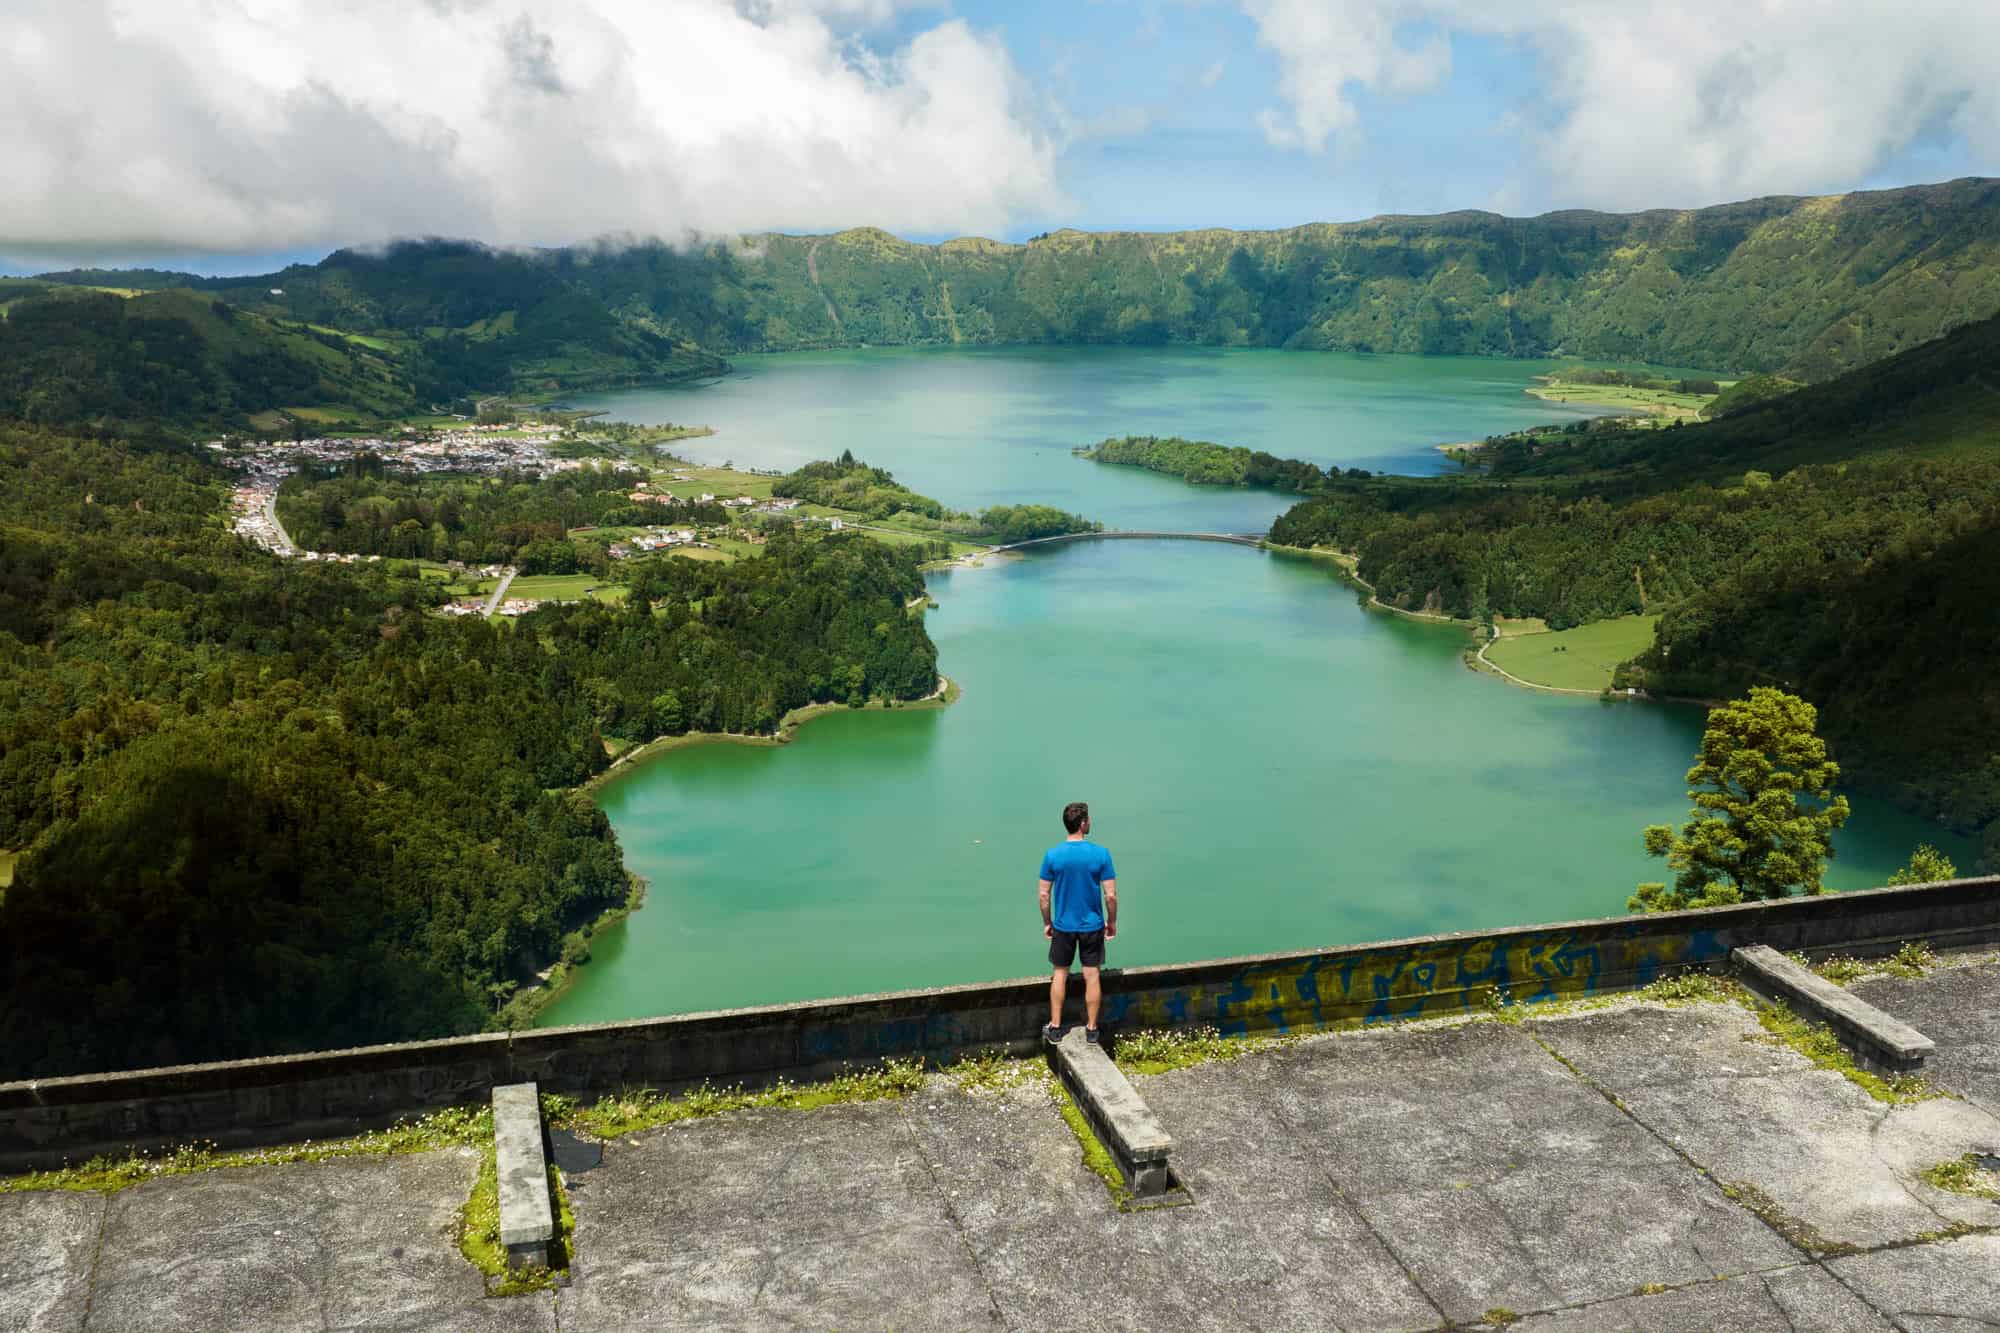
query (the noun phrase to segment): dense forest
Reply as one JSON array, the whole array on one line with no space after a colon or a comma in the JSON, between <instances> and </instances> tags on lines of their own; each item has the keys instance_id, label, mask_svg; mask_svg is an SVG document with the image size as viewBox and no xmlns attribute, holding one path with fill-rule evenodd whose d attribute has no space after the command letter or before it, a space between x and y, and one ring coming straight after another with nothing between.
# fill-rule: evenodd
<instances>
[{"instance_id":1,"label":"dense forest","mask_svg":"<svg viewBox=\"0 0 2000 1333\"><path fill-rule=\"evenodd\" d=\"M453 242L405 243L378 253L346 252L256 278L209 279L144 270L46 275L44 281L149 287L173 280L254 312L370 338L408 363L413 392L431 401L477 391L548 389L720 372L727 353L861 345L1054 343L1199 344L1403 353L1586 357L1820 380L1927 341L1954 325L2000 313L2000 181L1972 180L1818 198L1774 197L1698 209L1621 214L1569 211L1522 219L1472 212L1315 224L1274 232L1090 233L1063 230L1016 245L971 238L924 246L867 227L830 236L753 235L688 247L649 242L518 253Z\"/></svg>"},{"instance_id":2,"label":"dense forest","mask_svg":"<svg viewBox=\"0 0 2000 1333\"><path fill-rule=\"evenodd\" d=\"M1280 517L1270 532L1274 543L1354 552L1359 574L1386 604L1471 618L1544 617L1554 629L1632 612L1663 612L1654 648L1620 672L1617 683L1703 699L1739 695L1753 684L1778 684L1813 701L1848 773L1964 830L1987 829L1988 859L2000 860L2000 690L1990 669L2000 641L2000 387L1987 382L2000 345L2000 320L1990 320L1837 380L1746 406L1713 422L1662 429L1539 433L1490 442L1483 475L1431 479L1339 477Z\"/></svg>"},{"instance_id":3,"label":"dense forest","mask_svg":"<svg viewBox=\"0 0 2000 1333\"><path fill-rule=\"evenodd\" d=\"M726 524L728 512L719 503L680 502L667 495L634 499L634 490L648 475L635 469L586 467L555 473L542 480L526 475L420 477L394 471L379 458L365 456L343 466L297 471L279 487L278 513L288 532L304 549L462 562L515 564L523 573L571 573L604 554L601 544L579 546L568 538L571 529L601 525Z\"/></svg>"},{"instance_id":4,"label":"dense forest","mask_svg":"<svg viewBox=\"0 0 2000 1333\"><path fill-rule=\"evenodd\" d=\"M388 335L391 345L403 351L418 395L436 403L479 392L572 389L721 373L723 360L647 320L619 317L600 301L531 257L468 243L425 241L398 244L378 253L339 251L315 265L297 265L264 278L204 281L201 286L234 303L363 334Z\"/></svg>"},{"instance_id":5,"label":"dense forest","mask_svg":"<svg viewBox=\"0 0 2000 1333\"><path fill-rule=\"evenodd\" d=\"M946 509L943 505L896 482L892 474L855 459L850 450L836 460L812 462L774 482L772 494L856 513L874 520L895 519L904 526L1002 544L1071 533L1099 531L1103 525L1074 514L1044 505L1027 504L989 507L975 515Z\"/></svg>"},{"instance_id":6,"label":"dense forest","mask_svg":"<svg viewBox=\"0 0 2000 1333\"><path fill-rule=\"evenodd\" d=\"M425 615L439 592L381 568L283 562L245 544L223 526L224 480L207 461L173 447L149 450L0 423L0 846L24 852L0 908L0 1076L24 1077L443 1034L488 1024L522 979L554 957L564 934L628 893L613 831L585 794L563 792L606 766L605 740L691 730L769 731L787 709L815 700L920 697L935 685L935 650L907 603L923 591L916 558L860 536L773 535L764 557L727 565L639 561L626 605L548 606L509 625Z\"/></svg>"}]
</instances>

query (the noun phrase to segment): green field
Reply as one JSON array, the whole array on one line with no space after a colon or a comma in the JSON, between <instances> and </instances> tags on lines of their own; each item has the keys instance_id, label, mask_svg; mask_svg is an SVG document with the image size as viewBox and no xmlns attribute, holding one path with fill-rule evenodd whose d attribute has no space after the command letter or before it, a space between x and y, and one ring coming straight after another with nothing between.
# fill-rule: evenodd
<instances>
[{"instance_id":1,"label":"green field","mask_svg":"<svg viewBox=\"0 0 2000 1333\"><path fill-rule=\"evenodd\" d=\"M540 600L577 601L589 595L606 602L621 602L629 591L622 585L612 584L600 576L587 574L562 575L519 576L508 587L506 599L525 598Z\"/></svg>"},{"instance_id":2,"label":"green field","mask_svg":"<svg viewBox=\"0 0 2000 1333\"><path fill-rule=\"evenodd\" d=\"M1568 630L1510 635L1499 639L1486 648L1486 658L1509 674L1528 682L1562 689L1597 690L1609 687L1615 667L1651 646L1658 615L1636 615L1592 623Z\"/></svg>"},{"instance_id":3,"label":"green field","mask_svg":"<svg viewBox=\"0 0 2000 1333\"><path fill-rule=\"evenodd\" d=\"M1585 384L1565 382L1557 379L1527 388L1526 393L1548 401L1585 406L1596 406L1635 413L1643 419L1654 419L1660 424L1678 420L1698 420L1702 410L1717 396L1616 385Z\"/></svg>"},{"instance_id":4,"label":"green field","mask_svg":"<svg viewBox=\"0 0 2000 1333\"><path fill-rule=\"evenodd\" d=\"M722 500L744 495L757 499L769 498L772 486L777 479L728 469L690 465L673 465L659 468L655 473L655 488L683 499L692 498L704 493L712 493ZM684 482L668 480L669 474L685 474L692 479Z\"/></svg>"},{"instance_id":5,"label":"green field","mask_svg":"<svg viewBox=\"0 0 2000 1333\"><path fill-rule=\"evenodd\" d=\"M749 554L753 549L742 543L731 543L732 550L714 546L682 546L669 548L666 554L673 558L687 559L699 561L728 561L736 558L741 554Z\"/></svg>"},{"instance_id":6,"label":"green field","mask_svg":"<svg viewBox=\"0 0 2000 1333\"><path fill-rule=\"evenodd\" d=\"M445 565L430 561L416 561L422 580L440 583L448 595L461 598L489 593L497 580L480 578L476 572L453 571Z\"/></svg>"}]
</instances>

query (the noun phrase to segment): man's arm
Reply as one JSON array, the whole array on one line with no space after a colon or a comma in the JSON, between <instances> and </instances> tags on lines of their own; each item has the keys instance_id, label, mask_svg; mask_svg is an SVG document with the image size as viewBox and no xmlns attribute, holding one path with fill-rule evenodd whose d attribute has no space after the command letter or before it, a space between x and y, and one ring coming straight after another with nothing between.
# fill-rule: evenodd
<instances>
[{"instance_id":1,"label":"man's arm","mask_svg":"<svg viewBox=\"0 0 2000 1333\"><path fill-rule=\"evenodd\" d=\"M1038 882L1038 894L1040 911L1044 924L1045 937L1053 936L1051 899L1052 881L1041 878Z\"/></svg>"},{"instance_id":2,"label":"man's arm","mask_svg":"<svg viewBox=\"0 0 2000 1333\"><path fill-rule=\"evenodd\" d=\"M1105 931L1107 938L1114 937L1116 933L1117 909L1116 878L1103 879L1101 885L1106 926Z\"/></svg>"}]
</instances>

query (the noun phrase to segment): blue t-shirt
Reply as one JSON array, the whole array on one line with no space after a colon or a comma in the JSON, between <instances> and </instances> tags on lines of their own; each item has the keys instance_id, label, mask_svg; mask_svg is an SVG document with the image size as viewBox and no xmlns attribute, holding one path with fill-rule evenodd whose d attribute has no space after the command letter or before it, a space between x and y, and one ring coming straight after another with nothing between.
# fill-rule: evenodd
<instances>
[{"instance_id":1,"label":"blue t-shirt","mask_svg":"<svg viewBox=\"0 0 2000 1333\"><path fill-rule=\"evenodd\" d=\"M1061 842L1045 853L1038 878L1052 883L1052 924L1056 930L1074 934L1086 934L1102 930L1105 924L1100 884L1105 880L1116 878L1112 859L1107 849L1087 840Z\"/></svg>"}]
</instances>

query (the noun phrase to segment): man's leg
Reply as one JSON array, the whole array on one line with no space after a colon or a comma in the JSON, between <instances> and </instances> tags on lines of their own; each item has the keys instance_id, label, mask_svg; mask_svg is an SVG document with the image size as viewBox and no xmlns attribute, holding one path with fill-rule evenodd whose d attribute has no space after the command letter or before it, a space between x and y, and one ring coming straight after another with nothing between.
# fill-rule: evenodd
<instances>
[{"instance_id":1,"label":"man's leg","mask_svg":"<svg viewBox=\"0 0 2000 1333\"><path fill-rule=\"evenodd\" d=\"M1069 971L1067 966L1054 968L1050 994L1051 1011L1050 1026L1059 1029L1062 1025L1062 1012L1066 995L1066 988ZM1091 977L1089 994L1096 995L1094 973L1087 971L1086 976Z\"/></svg>"},{"instance_id":2,"label":"man's leg","mask_svg":"<svg viewBox=\"0 0 2000 1333\"><path fill-rule=\"evenodd\" d=\"M1086 994L1085 998L1087 1022L1086 1026L1091 1029L1097 1029L1101 998L1100 971L1098 967L1084 966L1082 970L1085 982Z\"/></svg>"}]
</instances>

